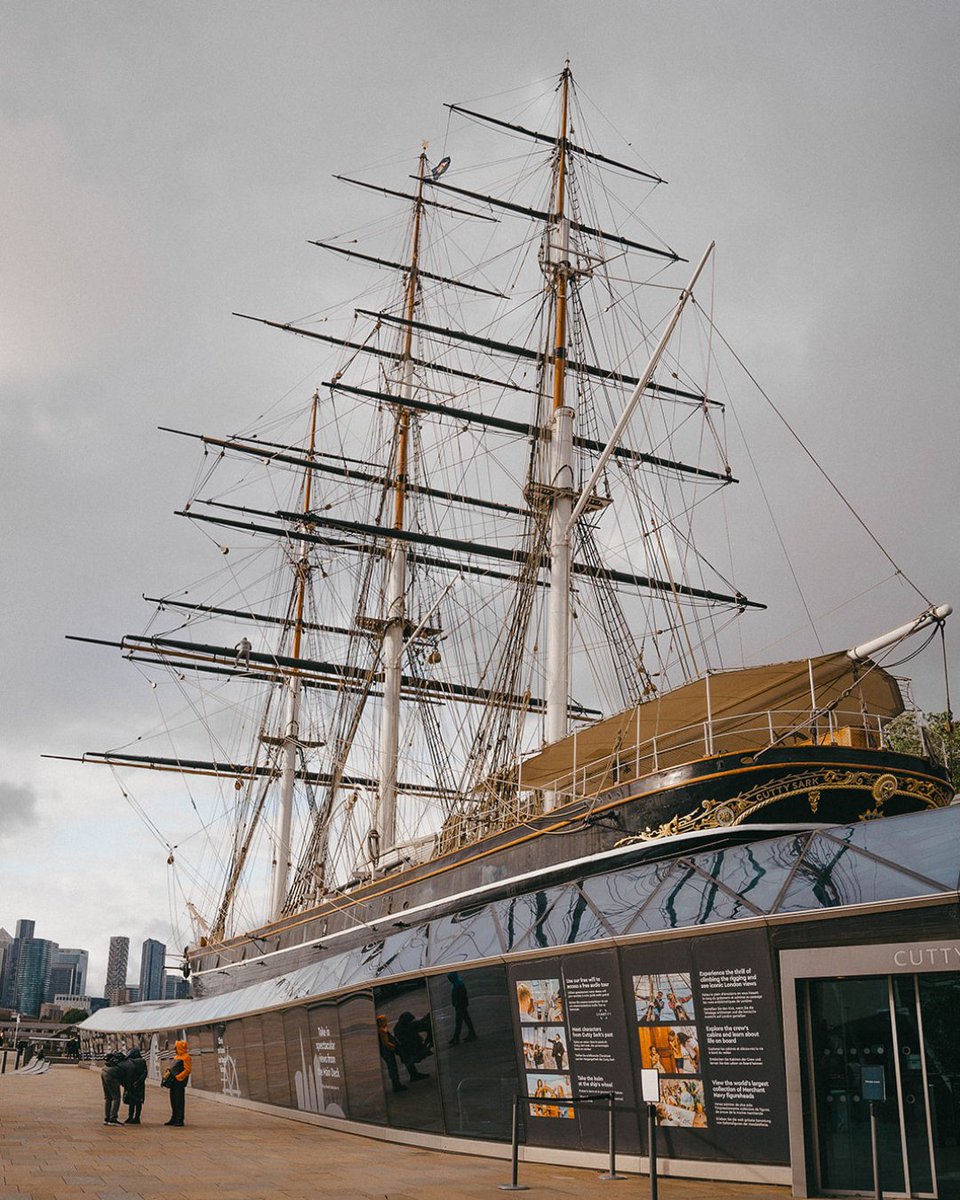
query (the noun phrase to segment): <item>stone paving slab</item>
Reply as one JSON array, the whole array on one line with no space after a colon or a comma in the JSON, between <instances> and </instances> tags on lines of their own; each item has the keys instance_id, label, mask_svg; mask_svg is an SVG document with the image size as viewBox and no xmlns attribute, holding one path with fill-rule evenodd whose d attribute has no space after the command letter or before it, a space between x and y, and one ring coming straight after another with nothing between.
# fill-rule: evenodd
<instances>
[{"instance_id":1,"label":"stone paving slab","mask_svg":"<svg viewBox=\"0 0 960 1200\"><path fill-rule=\"evenodd\" d=\"M187 1093L186 1127L180 1129L163 1126L170 1113L165 1092L149 1087L141 1126L105 1127L102 1123L102 1095L98 1073L74 1066L57 1066L43 1076L0 1075L0 1200L217 1200L497 1200L499 1185L510 1182L510 1162L383 1142L222 1103ZM520 1182L528 1185L530 1198L571 1196L583 1200L635 1200L649 1196L649 1180L631 1173L623 1182L602 1182L597 1171L520 1162ZM790 1200L788 1188L661 1179L660 1200Z\"/></svg>"}]
</instances>

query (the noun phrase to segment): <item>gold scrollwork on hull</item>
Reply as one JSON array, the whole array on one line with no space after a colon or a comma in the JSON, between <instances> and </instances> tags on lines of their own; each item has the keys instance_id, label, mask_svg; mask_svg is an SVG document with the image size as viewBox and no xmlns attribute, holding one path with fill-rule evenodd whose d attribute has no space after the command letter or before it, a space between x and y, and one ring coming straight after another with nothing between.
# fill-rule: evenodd
<instances>
[{"instance_id":1,"label":"gold scrollwork on hull","mask_svg":"<svg viewBox=\"0 0 960 1200\"><path fill-rule=\"evenodd\" d=\"M720 800L708 799L689 814L675 816L656 829L648 828L617 843L619 845L655 840L681 833L740 825L764 808L784 800L805 796L813 813L818 813L822 790L849 790L866 792L875 803L858 815L860 821L881 818L886 802L897 796L918 801L928 808L943 807L951 802L952 791L946 783L911 776L899 777L887 772L881 774L867 770L820 769L793 773L756 786L734 797Z\"/></svg>"}]
</instances>

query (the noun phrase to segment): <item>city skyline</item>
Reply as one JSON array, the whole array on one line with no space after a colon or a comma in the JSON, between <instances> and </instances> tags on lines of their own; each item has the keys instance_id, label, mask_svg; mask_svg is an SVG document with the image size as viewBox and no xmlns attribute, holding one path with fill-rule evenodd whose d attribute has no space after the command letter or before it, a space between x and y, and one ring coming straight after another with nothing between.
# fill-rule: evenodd
<instances>
[{"instance_id":1,"label":"city skyline","mask_svg":"<svg viewBox=\"0 0 960 1200\"><path fill-rule=\"evenodd\" d=\"M109 988L107 978L101 993L90 988L90 950L61 946L54 939L37 936L37 922L28 918L19 918L13 923L16 933L12 935L0 922L0 1007L16 1010L20 1007L39 1010L40 1004L53 1002L59 994L102 1000L112 989L118 1002L123 1002L125 993L137 988L141 999L163 999L169 989L166 981L171 975L175 980L183 977L166 969L166 944L152 938L144 939L135 970L140 982L131 980L135 968L129 957L130 938L124 935L112 935L105 960L107 973L113 970L124 976ZM28 958L23 957L24 944L28 945Z\"/></svg>"}]
</instances>

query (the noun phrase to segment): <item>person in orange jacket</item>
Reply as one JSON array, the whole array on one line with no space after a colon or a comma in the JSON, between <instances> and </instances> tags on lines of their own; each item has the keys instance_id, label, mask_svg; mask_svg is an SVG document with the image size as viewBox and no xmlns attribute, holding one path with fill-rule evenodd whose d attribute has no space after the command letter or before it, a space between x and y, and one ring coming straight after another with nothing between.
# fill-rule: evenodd
<instances>
[{"instance_id":1,"label":"person in orange jacket","mask_svg":"<svg viewBox=\"0 0 960 1200\"><path fill-rule=\"evenodd\" d=\"M185 1091L192 1068L192 1060L186 1040L175 1043L176 1059L164 1075L163 1085L169 1089L172 1115L166 1125L176 1127L184 1127Z\"/></svg>"}]
</instances>

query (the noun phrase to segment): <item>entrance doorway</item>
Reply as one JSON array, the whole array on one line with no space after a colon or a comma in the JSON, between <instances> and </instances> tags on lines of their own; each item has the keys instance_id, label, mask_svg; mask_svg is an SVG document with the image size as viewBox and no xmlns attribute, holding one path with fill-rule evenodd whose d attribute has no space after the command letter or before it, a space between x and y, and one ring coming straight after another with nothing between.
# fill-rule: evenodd
<instances>
[{"instance_id":1,"label":"entrance doorway","mask_svg":"<svg viewBox=\"0 0 960 1200\"><path fill-rule=\"evenodd\" d=\"M960 1200L960 973L945 972L933 974L905 974L837 979L808 979L804 981L805 1080L807 1156L812 1194L873 1193L869 1104L860 1096L863 1067L883 1067L888 1098L878 1106L881 1187L886 1194Z\"/></svg>"}]
</instances>

